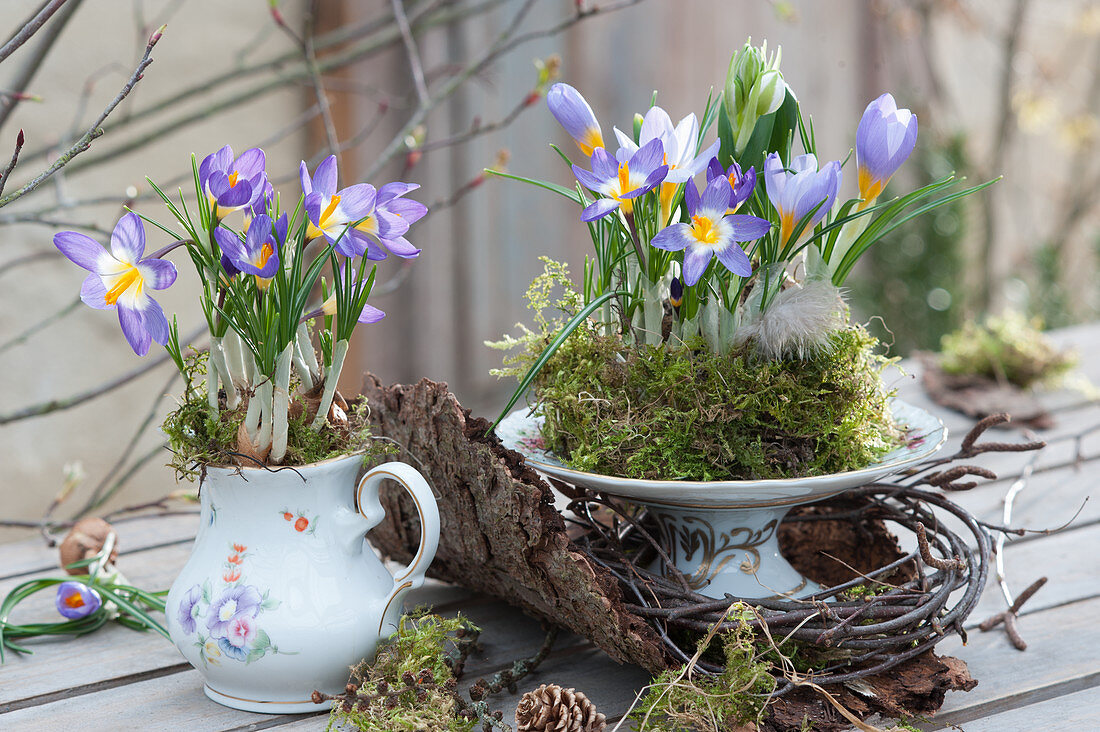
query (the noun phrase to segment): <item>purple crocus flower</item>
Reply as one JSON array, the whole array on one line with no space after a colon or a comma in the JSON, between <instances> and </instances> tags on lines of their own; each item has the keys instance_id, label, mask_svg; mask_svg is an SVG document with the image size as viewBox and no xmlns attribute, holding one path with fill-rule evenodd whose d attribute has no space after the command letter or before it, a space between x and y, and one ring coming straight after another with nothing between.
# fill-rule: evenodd
<instances>
[{"instance_id":1,"label":"purple crocus flower","mask_svg":"<svg viewBox=\"0 0 1100 732\"><path fill-rule=\"evenodd\" d=\"M685 189L685 198L692 223L675 223L661 230L650 242L655 247L669 251L685 250L683 268L684 283L689 286L697 284L714 255L730 271L743 277L750 276L752 269L748 257L737 243L759 239L771 229L771 223L753 215L726 215L731 194L730 185L726 176L712 179L700 196L690 180Z\"/></svg>"},{"instance_id":2,"label":"purple crocus flower","mask_svg":"<svg viewBox=\"0 0 1100 732\"><path fill-rule=\"evenodd\" d=\"M269 217L265 213L251 219L243 243L238 235L227 229L220 227L214 231L218 245L234 270L256 276L257 287L265 290L280 266L279 245Z\"/></svg>"},{"instance_id":3,"label":"purple crocus flower","mask_svg":"<svg viewBox=\"0 0 1100 732\"><path fill-rule=\"evenodd\" d=\"M572 138L586 157L591 157L595 149L604 147L601 127L591 107L579 92L573 87L564 83L555 83L547 93L547 104L552 114Z\"/></svg>"},{"instance_id":4,"label":"purple crocus flower","mask_svg":"<svg viewBox=\"0 0 1100 732\"><path fill-rule=\"evenodd\" d=\"M300 177L305 197L304 205L311 221L306 235L310 238L324 237L331 242L336 242L336 251L347 256L364 256L372 260L386 259L387 253L380 245L384 246L399 257L415 257L420 252L403 238L411 222L400 213L404 210L411 212L410 201L394 202L412 189L411 184L400 184L388 190L386 200L381 202L380 192L368 184L357 184L337 191L337 164L335 156L331 156L320 164L311 178L303 161L300 167ZM421 218L426 211L425 207L415 218Z\"/></svg>"},{"instance_id":5,"label":"purple crocus flower","mask_svg":"<svg viewBox=\"0 0 1100 732\"><path fill-rule=\"evenodd\" d=\"M141 219L135 213L126 213L112 231L110 252L90 237L76 232L61 232L54 236L54 244L69 260L90 272L81 289L81 300L95 309L117 309L122 330L135 353L145 356L153 339L163 346L169 338L169 325L160 305L145 292L147 288L161 290L173 285L178 271L170 261L152 258L143 259L146 237Z\"/></svg>"},{"instance_id":6,"label":"purple crocus flower","mask_svg":"<svg viewBox=\"0 0 1100 732\"><path fill-rule=\"evenodd\" d=\"M179 605L177 618L183 631L187 634L193 634L196 630L196 624L195 611L202 596L201 587L197 584L187 591Z\"/></svg>"},{"instance_id":7,"label":"purple crocus flower","mask_svg":"<svg viewBox=\"0 0 1100 732\"><path fill-rule=\"evenodd\" d=\"M59 584L55 602L58 612L63 616L71 620L84 618L98 610L103 603L97 591L81 582L67 581Z\"/></svg>"},{"instance_id":8,"label":"purple crocus flower","mask_svg":"<svg viewBox=\"0 0 1100 732\"><path fill-rule=\"evenodd\" d=\"M764 172L767 192L770 200L780 216L780 243L787 243L797 223L813 209L820 204L807 226L803 231L802 236L808 235L810 229L828 213L834 202L842 180L840 161L830 161L819 171L815 155L807 154L792 159L789 170L785 170L778 153L770 153L765 161Z\"/></svg>"},{"instance_id":9,"label":"purple crocus flower","mask_svg":"<svg viewBox=\"0 0 1100 732\"><path fill-rule=\"evenodd\" d=\"M208 614L206 625L211 637L216 638L224 638L228 635L232 621L240 618L255 618L259 611L262 600L261 594L254 586L239 584L226 589L211 605Z\"/></svg>"},{"instance_id":10,"label":"purple crocus flower","mask_svg":"<svg viewBox=\"0 0 1100 732\"><path fill-rule=\"evenodd\" d=\"M598 199L582 211L581 220L587 222L601 218L621 207L626 215L632 214L633 199L653 189L663 181L668 171L668 165L663 163L664 153L661 140L655 139L639 148L627 161L625 153L621 159L614 158L603 148L596 148L591 157L592 172L575 165L571 167L579 182L590 190L607 197Z\"/></svg>"},{"instance_id":11,"label":"purple crocus flower","mask_svg":"<svg viewBox=\"0 0 1100 732\"><path fill-rule=\"evenodd\" d=\"M918 131L917 117L908 109L898 109L892 94L885 93L867 106L857 129L856 146L856 157L861 203L859 209L867 207L878 197L894 173L913 151Z\"/></svg>"},{"instance_id":12,"label":"purple crocus flower","mask_svg":"<svg viewBox=\"0 0 1100 732\"><path fill-rule=\"evenodd\" d=\"M727 214L733 214L752 195L756 182L756 173L754 167L750 167L747 172L743 173L740 167L736 162L732 162L729 169L724 169L716 157L710 160L707 169L707 183L718 177L726 177L731 187L731 196Z\"/></svg>"},{"instance_id":13,"label":"purple crocus flower","mask_svg":"<svg viewBox=\"0 0 1100 732\"><path fill-rule=\"evenodd\" d=\"M655 139L661 140L664 155L663 162L669 166L664 184L678 184L685 183L703 170L707 164L719 151L720 141L716 140L710 147L697 154L699 134L699 124L695 115L691 113L674 126L668 113L660 107L654 105L646 112L641 125L638 144L629 136L615 127L614 132L621 147L617 157L621 158L623 151L631 155L639 149L639 145L644 145Z\"/></svg>"},{"instance_id":14,"label":"purple crocus flower","mask_svg":"<svg viewBox=\"0 0 1100 732\"><path fill-rule=\"evenodd\" d=\"M265 172L266 158L262 148L251 148L234 159L232 148L227 145L216 152L205 157L199 167L199 181L211 204L216 218L221 218L229 212L252 206L262 200L269 186Z\"/></svg>"}]
</instances>

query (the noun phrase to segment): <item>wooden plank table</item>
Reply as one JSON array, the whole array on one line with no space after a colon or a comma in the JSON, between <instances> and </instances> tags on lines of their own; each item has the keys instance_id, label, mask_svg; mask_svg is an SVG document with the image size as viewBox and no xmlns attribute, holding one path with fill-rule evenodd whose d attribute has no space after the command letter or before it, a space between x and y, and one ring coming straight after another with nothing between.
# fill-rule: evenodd
<instances>
[{"instance_id":1,"label":"wooden plank table","mask_svg":"<svg viewBox=\"0 0 1100 732\"><path fill-rule=\"evenodd\" d=\"M1050 582L1023 608L1018 628L1030 646L1024 653L1013 649L1002 630L981 634L975 625L1005 607L993 578L967 625L972 632L966 648L953 636L938 649L965 659L979 684L971 693L951 693L935 718L920 722L922 729L937 730L964 724L966 731L1100 729L1100 499L1089 500L1100 473L1100 428L1078 440L1075 435L1100 422L1100 407L1072 392L1045 395L1058 424L1040 435L1050 443L1036 461L1034 475L1015 501L1013 525L1037 529L1059 527L1081 510L1070 526L1058 532L1009 539L1005 551L1006 575L1015 594L1042 575ZM0 669L0 730L53 730L78 727L85 730L322 730L327 716L264 715L235 711L206 700L199 676L161 637L111 626L84 638L35 642L32 657L11 657ZM538 624L502 602L432 581L410 595L407 605L430 604L444 614L461 612L484 628L481 651L467 665L466 683L491 674L536 651L544 636ZM619 666L578 636L564 635L547 661L520 684L520 693L545 682L582 689L612 721L624 713L650 677L640 669ZM146 588L166 588L188 556L198 516L147 518L119 523L121 567L131 581ZM978 462L996 471L1002 478L952 497L984 520L999 522L1005 493L1029 458L1028 454L983 455ZM0 594L31 577L56 575L56 552L33 540L0 547ZM971 423L965 418L931 405L919 386L919 365L907 361L904 375L893 375L900 397L942 415L952 434L946 450L952 452ZM1058 342L1075 345L1082 355L1081 372L1100 385L1100 323L1057 331ZM51 617L51 598L41 597L27 610L41 618ZM506 692L495 701L509 719L519 698Z\"/></svg>"}]
</instances>

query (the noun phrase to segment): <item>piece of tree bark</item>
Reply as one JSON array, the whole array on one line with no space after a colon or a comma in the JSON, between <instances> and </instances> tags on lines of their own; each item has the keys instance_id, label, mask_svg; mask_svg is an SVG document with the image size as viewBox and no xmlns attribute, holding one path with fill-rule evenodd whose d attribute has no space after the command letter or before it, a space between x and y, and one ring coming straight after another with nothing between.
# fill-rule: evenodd
<instances>
[{"instance_id":1,"label":"piece of tree bark","mask_svg":"<svg viewBox=\"0 0 1100 732\"><path fill-rule=\"evenodd\" d=\"M362 395L369 401L372 432L402 446L397 458L418 467L437 493L441 527L440 547L428 574L507 601L535 617L567 628L591 640L616 661L633 663L655 674L679 663L667 655L658 636L643 619L625 610L618 581L571 543L549 487L515 452L505 449L494 435L486 435L490 423L465 411L444 384L423 380L415 385L384 386L371 374L365 376ZM948 690L970 690L975 684L962 661L928 652L883 673L852 684L826 687L843 706L862 718L877 713L892 716L935 712ZM865 570L898 558L897 540L877 521L859 530L849 524L821 521L783 525L784 552L808 575L829 583L851 579L849 563ZM369 535L374 546L397 561L410 561L419 544L419 520L412 499L392 485L380 494L387 517ZM814 730L839 730L851 727L819 691L804 687L779 698L770 706L761 732L802 729L805 718L812 721ZM817 507L805 507L800 511L813 514Z\"/></svg>"},{"instance_id":2,"label":"piece of tree bark","mask_svg":"<svg viewBox=\"0 0 1100 732\"><path fill-rule=\"evenodd\" d=\"M369 403L372 432L398 442L403 450L397 457L419 468L437 492L441 530L438 552L428 575L503 599L531 615L583 635L619 662L629 662L655 673L666 668L666 657L660 639L644 620L624 610L617 580L571 545L550 489L517 453L505 449L494 435L486 435L490 423L481 418L471 418L445 386L425 379L416 384L384 387L372 374L365 375L362 393ZM410 561L418 545L419 523L414 503L405 492L389 486L381 492L387 518L369 534L373 545L397 561Z\"/></svg>"}]
</instances>

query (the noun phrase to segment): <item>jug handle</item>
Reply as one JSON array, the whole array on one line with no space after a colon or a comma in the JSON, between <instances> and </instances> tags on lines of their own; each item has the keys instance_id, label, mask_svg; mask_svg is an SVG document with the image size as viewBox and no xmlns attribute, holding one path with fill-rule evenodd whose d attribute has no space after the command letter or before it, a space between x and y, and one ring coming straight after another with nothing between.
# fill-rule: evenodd
<instances>
[{"instance_id":1,"label":"jug handle","mask_svg":"<svg viewBox=\"0 0 1100 732\"><path fill-rule=\"evenodd\" d=\"M431 488L421 474L410 465L400 462L389 462L378 466L367 472L360 481L356 493L356 504L361 515L366 518L371 528L379 523L385 514L379 500L379 488L383 480L390 479L401 485L412 497L420 519L421 534L419 547L410 564L394 576L394 586L386 602L380 622L380 633L391 604L403 597L408 590L419 587L423 584L424 576L437 551L440 532L439 515L435 497Z\"/></svg>"}]
</instances>

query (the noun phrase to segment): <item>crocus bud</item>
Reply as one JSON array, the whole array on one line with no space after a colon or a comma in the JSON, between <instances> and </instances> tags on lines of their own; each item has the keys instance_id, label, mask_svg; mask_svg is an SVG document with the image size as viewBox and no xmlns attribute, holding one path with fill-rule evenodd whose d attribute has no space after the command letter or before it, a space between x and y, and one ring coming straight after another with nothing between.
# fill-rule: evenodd
<instances>
[{"instance_id":1,"label":"crocus bud","mask_svg":"<svg viewBox=\"0 0 1100 732\"><path fill-rule=\"evenodd\" d=\"M913 151L918 131L917 117L907 109L898 109L891 94L885 93L870 103L865 110L858 127L856 138L856 158L861 202L860 209L870 205L880 194L892 176Z\"/></svg>"},{"instance_id":2,"label":"crocus bud","mask_svg":"<svg viewBox=\"0 0 1100 732\"><path fill-rule=\"evenodd\" d=\"M67 619L73 620L83 618L95 612L101 606L102 601L99 595L95 590L80 582L68 581L59 584L55 602L58 612Z\"/></svg>"},{"instance_id":3,"label":"crocus bud","mask_svg":"<svg viewBox=\"0 0 1100 732\"><path fill-rule=\"evenodd\" d=\"M766 40L760 47L752 46L750 40L731 58L725 89L725 110L734 133L735 147L734 153L737 158L744 152L758 119L777 110L783 103L787 90L780 71L781 48L768 57Z\"/></svg>"}]
</instances>

